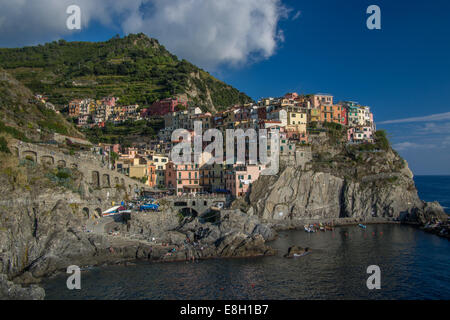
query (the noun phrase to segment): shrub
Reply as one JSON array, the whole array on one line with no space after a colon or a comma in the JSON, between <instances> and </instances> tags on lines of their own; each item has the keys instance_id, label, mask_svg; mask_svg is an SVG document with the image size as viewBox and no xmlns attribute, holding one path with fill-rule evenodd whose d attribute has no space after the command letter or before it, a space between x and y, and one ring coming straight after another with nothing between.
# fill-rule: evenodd
<instances>
[{"instance_id":1,"label":"shrub","mask_svg":"<svg viewBox=\"0 0 450 320\"><path fill-rule=\"evenodd\" d=\"M7 153L11 153L8 147L8 144L5 138L4 137L0 137L0 152Z\"/></svg>"},{"instance_id":2,"label":"shrub","mask_svg":"<svg viewBox=\"0 0 450 320\"><path fill-rule=\"evenodd\" d=\"M385 130L379 130L375 132L375 137L376 145L379 149L383 150L387 150L390 148L390 144L388 138L387 139L387 134Z\"/></svg>"}]
</instances>

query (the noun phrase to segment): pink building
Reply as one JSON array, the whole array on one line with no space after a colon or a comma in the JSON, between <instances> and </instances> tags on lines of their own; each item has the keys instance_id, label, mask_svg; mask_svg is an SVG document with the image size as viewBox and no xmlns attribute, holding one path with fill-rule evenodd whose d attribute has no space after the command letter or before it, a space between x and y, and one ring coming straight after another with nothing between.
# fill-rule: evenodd
<instances>
[{"instance_id":1,"label":"pink building","mask_svg":"<svg viewBox=\"0 0 450 320\"><path fill-rule=\"evenodd\" d=\"M118 99L114 97L108 97L103 99L102 100L102 104L106 105L107 106L113 107L115 106Z\"/></svg>"},{"instance_id":2,"label":"pink building","mask_svg":"<svg viewBox=\"0 0 450 320\"><path fill-rule=\"evenodd\" d=\"M290 100L294 100L298 98L298 94L294 92L295 93L288 93L283 97L286 99Z\"/></svg>"},{"instance_id":3,"label":"pink building","mask_svg":"<svg viewBox=\"0 0 450 320\"><path fill-rule=\"evenodd\" d=\"M333 96L328 94L316 94L311 97L311 104L312 108L316 109L323 105L324 106L329 106L333 105Z\"/></svg>"},{"instance_id":4,"label":"pink building","mask_svg":"<svg viewBox=\"0 0 450 320\"><path fill-rule=\"evenodd\" d=\"M199 165L194 164L184 165L177 165L172 162L168 162L166 166L165 177L166 187L169 189L174 189L177 195L180 195L184 193L190 193L195 194L195 193L203 191L203 187L200 186L200 180Z\"/></svg>"},{"instance_id":5,"label":"pink building","mask_svg":"<svg viewBox=\"0 0 450 320\"><path fill-rule=\"evenodd\" d=\"M261 171L265 169L265 166L251 165L245 166L239 165L235 165L232 169L227 171L225 177L226 189L231 192L232 195L237 198L245 196L250 189L251 184L259 178Z\"/></svg>"}]
</instances>

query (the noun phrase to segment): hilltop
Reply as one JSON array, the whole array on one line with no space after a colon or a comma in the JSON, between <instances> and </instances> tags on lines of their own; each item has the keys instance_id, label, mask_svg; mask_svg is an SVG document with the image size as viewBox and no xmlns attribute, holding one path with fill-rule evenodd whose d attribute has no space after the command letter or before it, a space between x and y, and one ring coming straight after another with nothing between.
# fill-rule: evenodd
<instances>
[{"instance_id":1,"label":"hilltop","mask_svg":"<svg viewBox=\"0 0 450 320\"><path fill-rule=\"evenodd\" d=\"M0 67L3 67L31 90L48 96L50 102L60 105L66 105L71 99L88 97L98 99L110 95L119 96L121 104L131 104L148 105L157 100L185 93L191 101L209 111L223 110L235 104L247 103L253 101L247 95L215 78L208 73L185 60L180 60L157 41L142 34L131 34L123 38L117 36L105 42L67 42L63 40L36 46L12 49L6 48L0 49Z\"/></svg>"}]
</instances>

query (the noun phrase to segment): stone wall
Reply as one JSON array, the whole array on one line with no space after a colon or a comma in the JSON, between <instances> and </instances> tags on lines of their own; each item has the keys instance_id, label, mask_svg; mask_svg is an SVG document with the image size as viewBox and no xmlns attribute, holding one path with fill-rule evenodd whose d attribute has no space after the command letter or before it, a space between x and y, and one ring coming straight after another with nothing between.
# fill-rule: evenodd
<instances>
[{"instance_id":1,"label":"stone wall","mask_svg":"<svg viewBox=\"0 0 450 320\"><path fill-rule=\"evenodd\" d=\"M53 147L46 147L34 144L18 141L12 146L12 151L21 159L28 159L39 164L44 164L57 167L65 168L76 169L82 173L86 181L91 187L96 189L113 188L120 186L124 187L126 191L130 194L141 191L141 189L146 187L144 184L118 172L110 170L100 162L96 161L86 153L78 153L74 155L68 155L64 153L57 148Z\"/></svg>"}]
</instances>

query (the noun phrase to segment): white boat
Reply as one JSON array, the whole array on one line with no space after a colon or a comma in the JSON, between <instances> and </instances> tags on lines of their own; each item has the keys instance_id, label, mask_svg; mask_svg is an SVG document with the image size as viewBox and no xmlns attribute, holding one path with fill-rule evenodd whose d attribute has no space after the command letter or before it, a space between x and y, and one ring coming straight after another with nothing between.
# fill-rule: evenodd
<instances>
[{"instance_id":1,"label":"white boat","mask_svg":"<svg viewBox=\"0 0 450 320\"><path fill-rule=\"evenodd\" d=\"M131 211L130 210L126 210L124 207L120 206L115 206L103 212L102 215L104 217L112 216L114 215L126 213L131 213Z\"/></svg>"}]
</instances>

